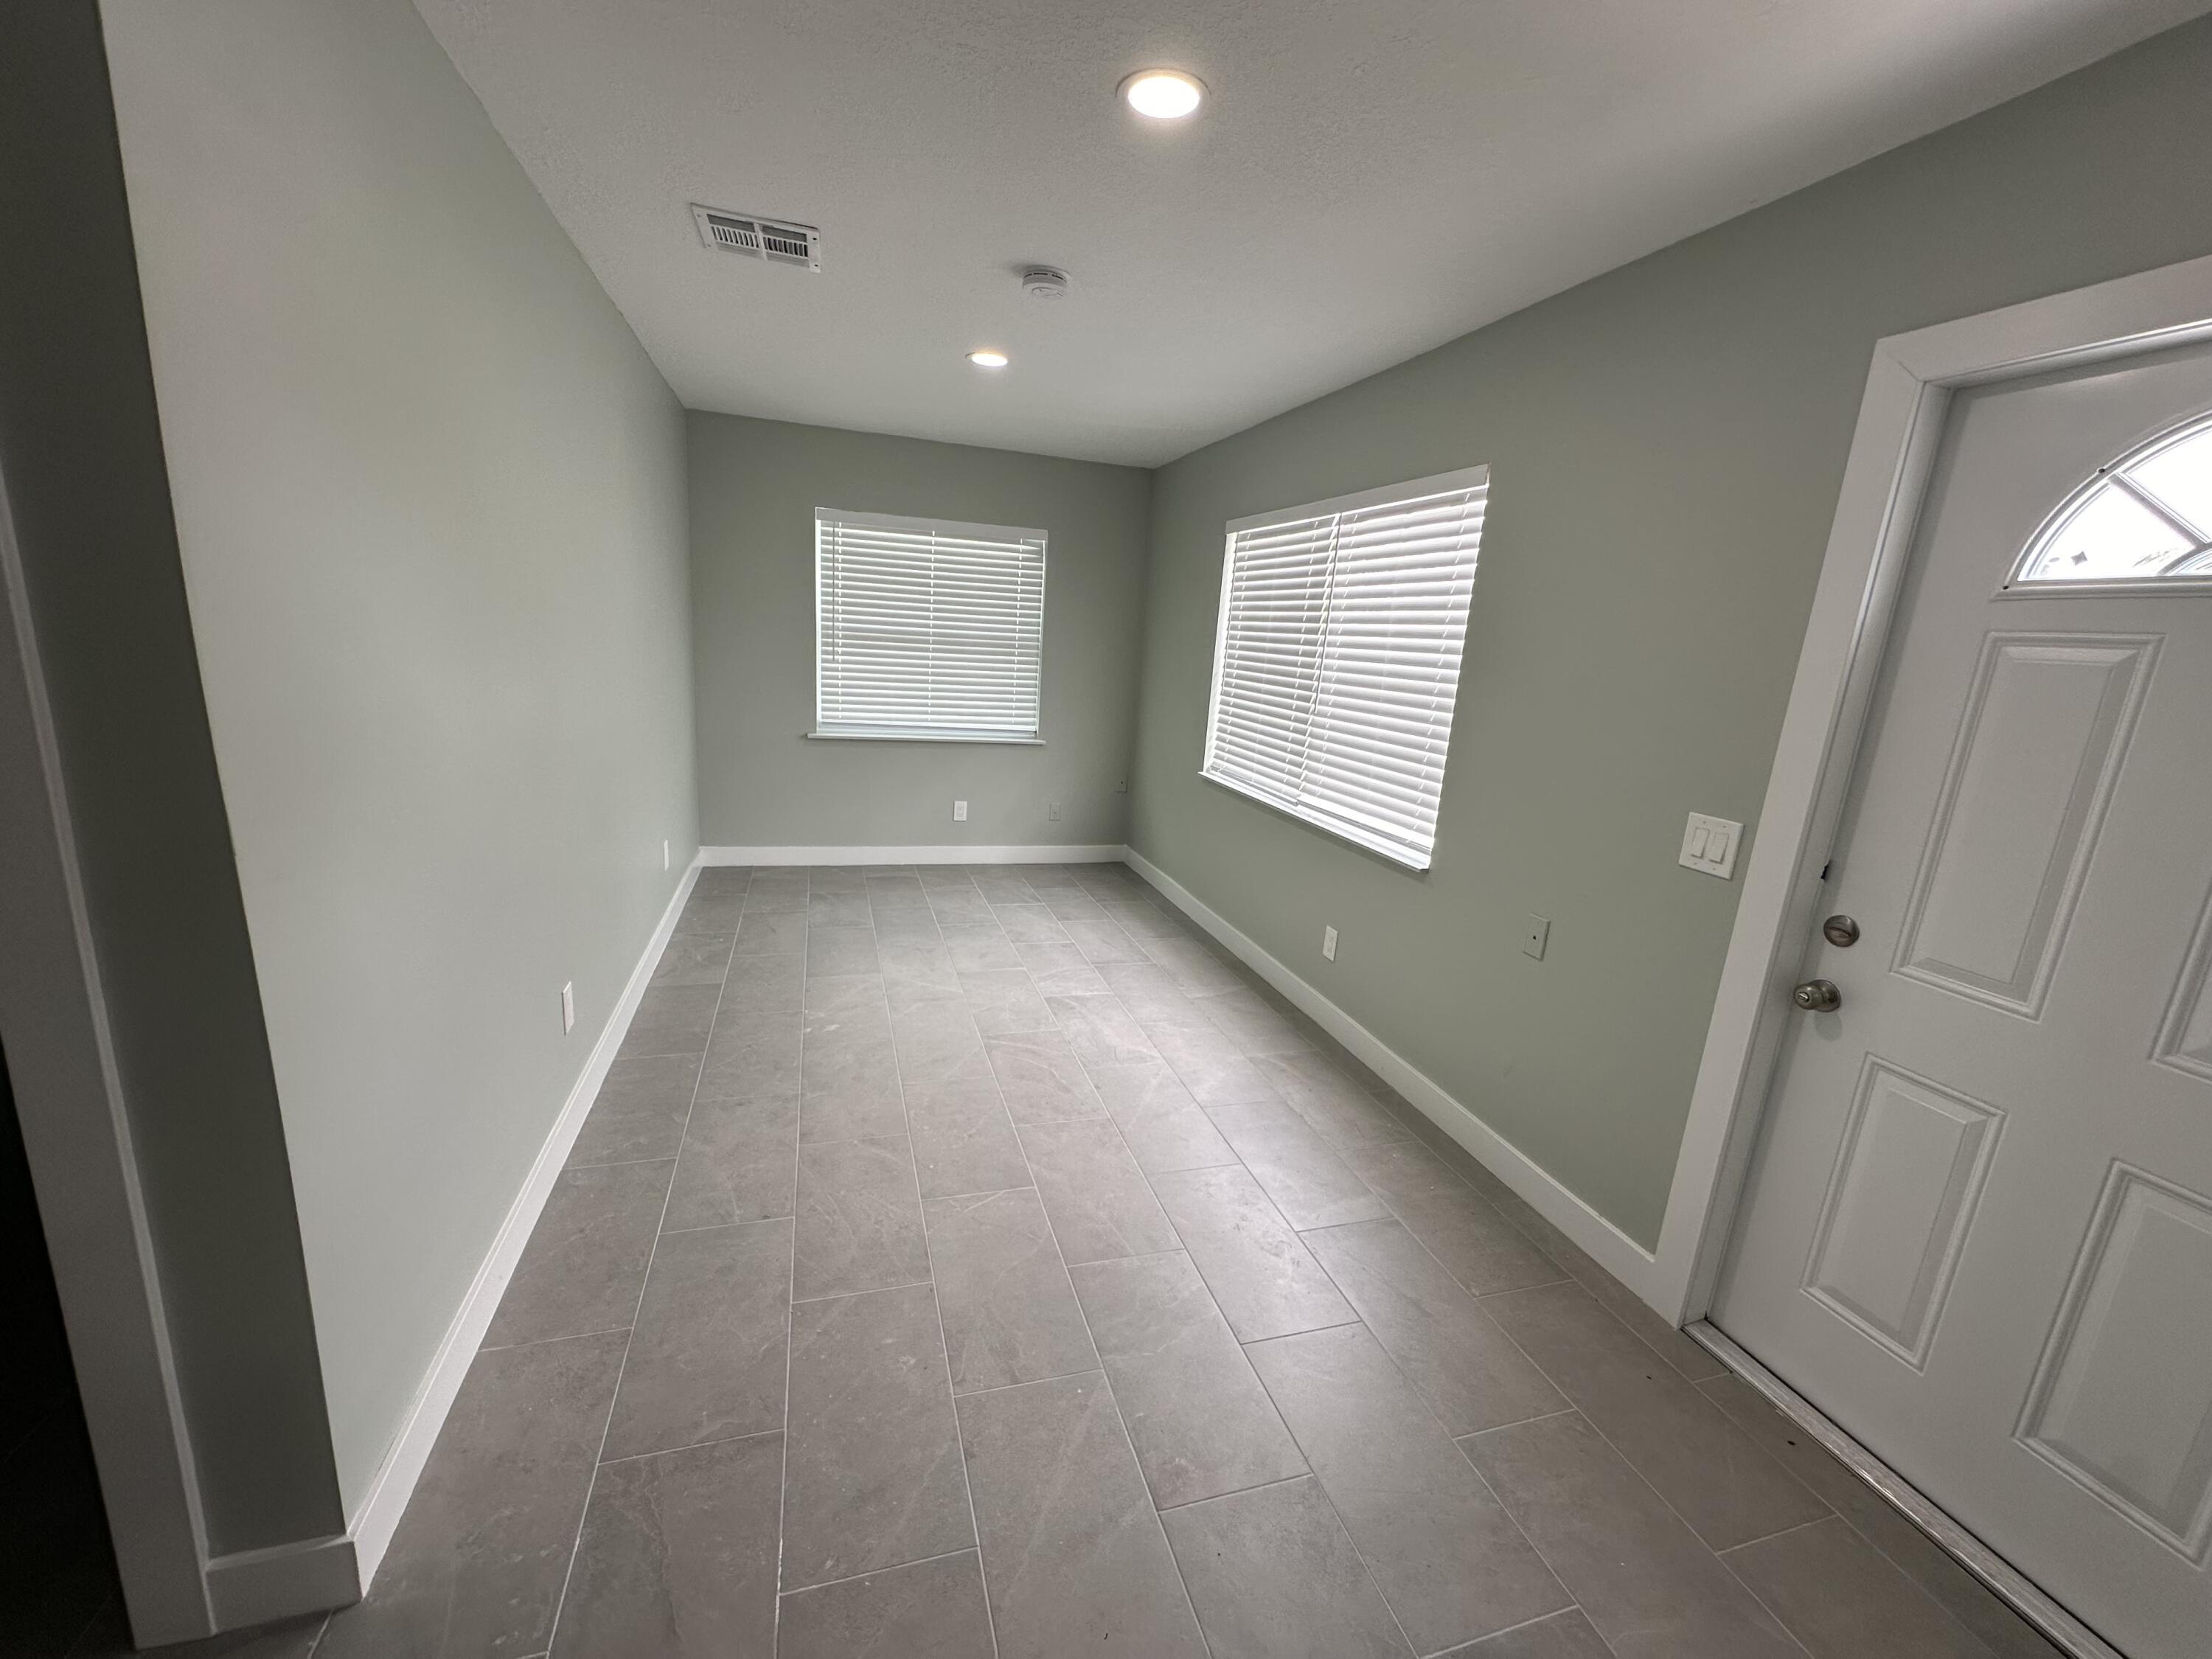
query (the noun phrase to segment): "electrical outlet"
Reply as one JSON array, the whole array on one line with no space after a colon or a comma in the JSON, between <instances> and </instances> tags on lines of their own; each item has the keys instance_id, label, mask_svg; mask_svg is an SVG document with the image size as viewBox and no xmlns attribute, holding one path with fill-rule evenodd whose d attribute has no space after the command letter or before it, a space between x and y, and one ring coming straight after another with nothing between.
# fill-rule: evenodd
<instances>
[{"instance_id":1,"label":"electrical outlet","mask_svg":"<svg viewBox=\"0 0 2212 1659\"><path fill-rule=\"evenodd\" d=\"M1548 919L1530 913L1526 918L1522 948L1524 954L1537 960L1543 960L1547 947L1549 923Z\"/></svg>"},{"instance_id":2,"label":"electrical outlet","mask_svg":"<svg viewBox=\"0 0 2212 1659\"><path fill-rule=\"evenodd\" d=\"M968 804L965 800L955 799L952 808L952 820L957 823L965 823L968 818Z\"/></svg>"},{"instance_id":3,"label":"electrical outlet","mask_svg":"<svg viewBox=\"0 0 2212 1659\"><path fill-rule=\"evenodd\" d=\"M1332 926L1324 927L1322 952L1325 959L1332 962L1335 959L1339 938L1338 930Z\"/></svg>"},{"instance_id":4,"label":"electrical outlet","mask_svg":"<svg viewBox=\"0 0 2212 1659\"><path fill-rule=\"evenodd\" d=\"M562 1014L564 1035L573 1031L575 1019L575 1013L573 982L565 982L561 990Z\"/></svg>"},{"instance_id":5,"label":"electrical outlet","mask_svg":"<svg viewBox=\"0 0 2212 1659\"><path fill-rule=\"evenodd\" d=\"M1062 817L1062 805L1060 801L1054 800L1048 803L1048 820L1054 822L1060 821Z\"/></svg>"}]
</instances>

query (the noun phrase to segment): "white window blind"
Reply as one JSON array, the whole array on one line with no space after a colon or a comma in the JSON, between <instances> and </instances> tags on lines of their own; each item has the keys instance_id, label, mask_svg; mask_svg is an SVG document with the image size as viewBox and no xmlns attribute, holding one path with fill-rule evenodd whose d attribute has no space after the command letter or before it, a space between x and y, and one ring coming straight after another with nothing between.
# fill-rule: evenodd
<instances>
[{"instance_id":1,"label":"white window blind","mask_svg":"<svg viewBox=\"0 0 2212 1659\"><path fill-rule=\"evenodd\" d=\"M1416 869L1430 866L1486 498L1488 468L1480 467L1231 523L1229 530L1204 775Z\"/></svg>"},{"instance_id":2,"label":"white window blind","mask_svg":"<svg viewBox=\"0 0 2212 1659\"><path fill-rule=\"evenodd\" d=\"M817 733L823 736L1035 741L1038 730L1047 537L1042 531L817 509Z\"/></svg>"}]
</instances>

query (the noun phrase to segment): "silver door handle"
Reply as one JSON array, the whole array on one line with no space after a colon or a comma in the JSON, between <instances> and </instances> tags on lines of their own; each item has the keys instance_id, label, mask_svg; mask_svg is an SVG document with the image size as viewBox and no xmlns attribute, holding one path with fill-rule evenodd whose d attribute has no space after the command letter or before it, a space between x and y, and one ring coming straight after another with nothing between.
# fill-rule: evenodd
<instances>
[{"instance_id":1,"label":"silver door handle","mask_svg":"<svg viewBox=\"0 0 2212 1659\"><path fill-rule=\"evenodd\" d=\"M1836 1011L1843 1001L1838 988L1831 981L1816 978L1802 982L1794 988L1791 999L1796 1007L1808 1012L1822 1012Z\"/></svg>"}]
</instances>

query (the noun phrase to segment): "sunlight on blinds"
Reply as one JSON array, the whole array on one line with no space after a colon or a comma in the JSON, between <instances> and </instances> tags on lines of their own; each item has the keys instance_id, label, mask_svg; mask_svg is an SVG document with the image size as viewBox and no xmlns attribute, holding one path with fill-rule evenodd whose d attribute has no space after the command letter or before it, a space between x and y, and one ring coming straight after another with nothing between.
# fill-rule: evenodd
<instances>
[{"instance_id":1,"label":"sunlight on blinds","mask_svg":"<svg viewBox=\"0 0 2212 1659\"><path fill-rule=\"evenodd\" d=\"M817 731L823 735L1033 739L1038 732L1046 549L1045 532L820 509L816 513Z\"/></svg>"},{"instance_id":2,"label":"sunlight on blinds","mask_svg":"<svg viewBox=\"0 0 2212 1659\"><path fill-rule=\"evenodd\" d=\"M1488 469L1478 468L1230 526L1204 775L1416 869L1430 864L1484 515Z\"/></svg>"}]
</instances>

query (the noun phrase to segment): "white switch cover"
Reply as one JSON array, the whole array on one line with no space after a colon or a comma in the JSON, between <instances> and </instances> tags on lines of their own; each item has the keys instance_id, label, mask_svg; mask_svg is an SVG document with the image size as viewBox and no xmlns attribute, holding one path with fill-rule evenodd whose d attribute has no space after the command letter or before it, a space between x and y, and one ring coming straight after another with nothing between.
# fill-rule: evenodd
<instances>
[{"instance_id":1,"label":"white switch cover","mask_svg":"<svg viewBox=\"0 0 2212 1659\"><path fill-rule=\"evenodd\" d=\"M1743 829L1742 823L1696 813L1690 814L1678 863L1686 867L1725 879L1731 878Z\"/></svg>"},{"instance_id":2,"label":"white switch cover","mask_svg":"<svg viewBox=\"0 0 2212 1659\"><path fill-rule=\"evenodd\" d=\"M671 862L671 845L669 841L665 838L663 845L663 861L665 872L669 869Z\"/></svg>"},{"instance_id":3,"label":"white switch cover","mask_svg":"<svg viewBox=\"0 0 2212 1659\"><path fill-rule=\"evenodd\" d=\"M966 823L968 817L968 802L957 799L953 804L952 817L955 822Z\"/></svg>"},{"instance_id":4,"label":"white switch cover","mask_svg":"<svg viewBox=\"0 0 2212 1659\"><path fill-rule=\"evenodd\" d=\"M1048 803L1048 821L1060 821L1062 814L1061 803L1056 800Z\"/></svg>"},{"instance_id":5,"label":"white switch cover","mask_svg":"<svg viewBox=\"0 0 2212 1659\"><path fill-rule=\"evenodd\" d=\"M1337 930L1332 926L1325 926L1322 945L1322 954L1325 959L1332 961L1335 959L1339 935Z\"/></svg>"},{"instance_id":6,"label":"white switch cover","mask_svg":"<svg viewBox=\"0 0 2212 1659\"><path fill-rule=\"evenodd\" d=\"M561 998L564 1035L573 1030L575 1017L573 982L566 982L562 988Z\"/></svg>"},{"instance_id":7,"label":"white switch cover","mask_svg":"<svg viewBox=\"0 0 2212 1659\"><path fill-rule=\"evenodd\" d=\"M1526 918L1522 947L1523 954L1540 961L1544 957L1547 945L1549 924L1548 919L1530 913Z\"/></svg>"}]
</instances>

